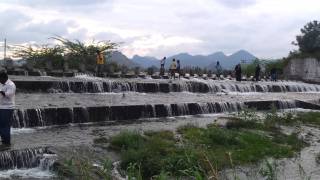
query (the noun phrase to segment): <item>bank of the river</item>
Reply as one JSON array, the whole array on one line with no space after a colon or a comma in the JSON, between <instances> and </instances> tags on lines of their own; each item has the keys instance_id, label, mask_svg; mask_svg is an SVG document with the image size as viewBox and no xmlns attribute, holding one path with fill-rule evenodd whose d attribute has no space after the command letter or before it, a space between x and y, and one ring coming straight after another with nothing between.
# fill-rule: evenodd
<instances>
[{"instance_id":1,"label":"bank of the river","mask_svg":"<svg viewBox=\"0 0 320 180\"><path fill-rule=\"evenodd\" d=\"M229 121L222 123L205 123L200 126L187 122L176 129L177 125L159 132L159 128L152 129L130 130L120 131L120 134L111 137L101 133L94 140L94 146L105 148L108 151L115 152L120 158L121 162L119 167L121 172L132 177L147 179L151 177L163 178L176 177L195 177L206 179L210 177L213 179L218 179L230 177L239 177L240 179L255 178L247 174L243 174L248 166L253 163L258 163L256 166L249 169L256 169L256 179L263 179L263 177L270 177L280 169L287 166L292 161L290 157L296 156L301 151L302 153L311 146L318 146L315 142L307 138L305 133L310 131L309 125L318 125L319 113L314 113L300 114L296 116L289 114L280 117L274 113L268 113L263 119L251 112L246 111L233 118L222 118ZM270 169L263 167L267 164L263 160L271 157L276 158L290 158L285 160L282 167L272 169L273 164L268 161L267 165ZM285 169L278 177L290 177L290 172L294 180L299 176L299 170ZM78 168L61 166L71 171L64 175L74 176L74 173L87 173L86 176L91 176L92 172L88 173ZM307 177L310 165L313 171L317 171L312 162L302 167L308 169L304 176ZM308 125L300 129L290 128L294 125L298 125L301 122ZM307 161L303 158L310 158L310 156L301 156L302 161ZM104 168L105 173L115 174ZM232 168L225 172L225 168ZM238 165L247 165L242 168ZM239 169L244 169L242 173ZM78 159L79 163L83 160ZM256 167L261 167L262 169L258 169Z\"/></svg>"}]
</instances>

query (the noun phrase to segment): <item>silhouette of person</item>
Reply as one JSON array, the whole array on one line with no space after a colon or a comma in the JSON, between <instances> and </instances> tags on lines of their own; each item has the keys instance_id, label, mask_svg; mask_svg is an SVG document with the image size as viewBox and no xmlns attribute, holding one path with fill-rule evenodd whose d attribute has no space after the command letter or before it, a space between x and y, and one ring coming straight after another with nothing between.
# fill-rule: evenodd
<instances>
[{"instance_id":1,"label":"silhouette of person","mask_svg":"<svg viewBox=\"0 0 320 180\"><path fill-rule=\"evenodd\" d=\"M241 69L241 64L240 63L236 65L235 68L236 81L241 81L241 72L242 74Z\"/></svg>"},{"instance_id":2,"label":"silhouette of person","mask_svg":"<svg viewBox=\"0 0 320 180\"><path fill-rule=\"evenodd\" d=\"M160 75L163 76L165 72L165 67L166 57L165 57L161 60L160 61Z\"/></svg>"},{"instance_id":3,"label":"silhouette of person","mask_svg":"<svg viewBox=\"0 0 320 180\"><path fill-rule=\"evenodd\" d=\"M221 66L219 61L217 61L217 63L215 67L216 69L217 77L219 80L222 73L222 66Z\"/></svg>"},{"instance_id":4,"label":"silhouette of person","mask_svg":"<svg viewBox=\"0 0 320 180\"><path fill-rule=\"evenodd\" d=\"M177 60L177 65L176 72L180 75L178 76L180 80L181 74L181 69L180 60Z\"/></svg>"},{"instance_id":5,"label":"silhouette of person","mask_svg":"<svg viewBox=\"0 0 320 180\"><path fill-rule=\"evenodd\" d=\"M255 81L259 81L260 79L260 75L261 69L259 64L257 64L255 71Z\"/></svg>"}]
</instances>

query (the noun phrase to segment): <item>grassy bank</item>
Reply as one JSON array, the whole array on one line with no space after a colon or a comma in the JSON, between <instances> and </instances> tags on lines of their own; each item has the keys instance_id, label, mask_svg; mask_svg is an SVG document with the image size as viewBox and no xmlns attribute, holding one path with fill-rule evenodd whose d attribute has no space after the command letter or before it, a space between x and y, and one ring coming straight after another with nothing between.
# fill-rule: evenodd
<instances>
[{"instance_id":1,"label":"grassy bank","mask_svg":"<svg viewBox=\"0 0 320 180\"><path fill-rule=\"evenodd\" d=\"M206 127L198 127L191 124L180 127L175 131L146 131L142 133L131 131L124 131L110 138L102 136L94 140L94 144L107 151L112 151L119 155L121 161L120 166L120 171L122 175L127 175L129 179L182 179L186 177L196 179L219 179L218 175L220 170L227 168L232 169L239 165L243 165L264 162L268 157L277 158L292 157L295 153L300 151L307 144L300 140L297 133L287 135L281 132L281 125L294 126L303 124L314 125L320 125L320 113L316 112L300 113L293 114L291 113L278 114L274 111L266 113L262 116L258 116L256 112L251 110L245 110L230 118L226 125L222 127L216 124L211 124ZM63 173L71 177L75 176L86 177L102 179L113 179L110 174L112 167L109 161L105 161L100 168L93 167L90 160L81 160L73 158L72 160L66 161ZM265 174L270 175L271 171Z\"/></svg>"},{"instance_id":2,"label":"grassy bank","mask_svg":"<svg viewBox=\"0 0 320 180\"><path fill-rule=\"evenodd\" d=\"M261 120L247 114L245 115L240 115L236 118L232 120L224 127L219 127L213 124L209 125L205 128L202 128L191 125L184 126L177 129L177 132L162 131L158 132L146 132L142 134L135 132L123 132L111 138L110 143L110 148L120 153L121 157L121 168L125 170L134 176L138 174L142 179L146 179L160 177L164 175L172 177L194 177L200 179L206 179L210 177L217 178L219 170L226 168L232 168L237 165L241 165L258 162L268 157L280 158L285 157L291 157L305 145L302 141L298 139L297 134L286 135L281 133L276 123L272 122L274 117L267 117Z\"/></svg>"}]
</instances>

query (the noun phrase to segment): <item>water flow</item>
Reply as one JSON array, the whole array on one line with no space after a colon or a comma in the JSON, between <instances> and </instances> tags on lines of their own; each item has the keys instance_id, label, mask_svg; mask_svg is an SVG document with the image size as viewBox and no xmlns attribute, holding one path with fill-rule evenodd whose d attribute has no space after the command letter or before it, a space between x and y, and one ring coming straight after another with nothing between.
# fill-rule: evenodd
<instances>
[{"instance_id":1,"label":"water flow","mask_svg":"<svg viewBox=\"0 0 320 180\"><path fill-rule=\"evenodd\" d=\"M77 78L81 81L58 81L54 84L52 92L64 92L87 93L119 92L125 92L129 91L140 92L180 92L184 91L191 92L210 93L229 92L239 92L241 93L250 92L320 92L320 85L310 84L299 82L282 81L280 82L238 82L227 80L223 81L205 80L183 80L170 82L153 80L155 81L135 80L136 81L123 80L117 80L98 78L94 78L86 76L85 77Z\"/></svg>"},{"instance_id":2,"label":"water flow","mask_svg":"<svg viewBox=\"0 0 320 180\"><path fill-rule=\"evenodd\" d=\"M49 154L47 148L31 148L33 149L13 150L1 151L0 154L0 168L1 170L10 169L32 168L39 166L41 160L46 157L42 156L46 153Z\"/></svg>"}]
</instances>

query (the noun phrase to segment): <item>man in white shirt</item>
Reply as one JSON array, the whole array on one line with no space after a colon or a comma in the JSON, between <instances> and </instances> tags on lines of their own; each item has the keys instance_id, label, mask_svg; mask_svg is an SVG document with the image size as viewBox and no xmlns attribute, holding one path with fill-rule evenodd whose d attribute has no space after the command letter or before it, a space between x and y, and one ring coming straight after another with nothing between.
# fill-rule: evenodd
<instances>
[{"instance_id":1,"label":"man in white shirt","mask_svg":"<svg viewBox=\"0 0 320 180\"><path fill-rule=\"evenodd\" d=\"M10 145L11 143L11 133L10 135L11 122L13 117L13 113L15 106L15 97L16 87L14 83L9 79L8 80L8 75L4 72L0 72L0 123L0 135L2 140L2 144L5 145Z\"/></svg>"}]
</instances>

